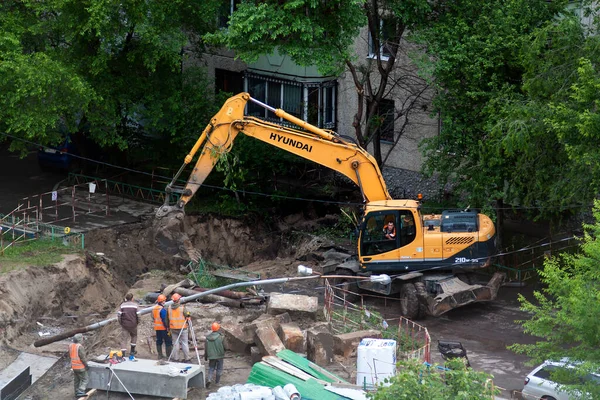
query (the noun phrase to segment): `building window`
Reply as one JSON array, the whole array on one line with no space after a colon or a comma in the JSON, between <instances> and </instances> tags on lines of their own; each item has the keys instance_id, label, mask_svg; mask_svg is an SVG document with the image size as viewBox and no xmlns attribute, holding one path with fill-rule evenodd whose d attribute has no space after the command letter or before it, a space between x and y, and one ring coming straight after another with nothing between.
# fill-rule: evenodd
<instances>
[{"instance_id":1,"label":"building window","mask_svg":"<svg viewBox=\"0 0 600 400\"><path fill-rule=\"evenodd\" d=\"M306 84L269 77L251 74L246 75L246 89L252 97L275 108L280 108L294 116L321 128L335 129L335 113L336 91L335 81L318 84ZM280 123L285 122L271 112L253 103L249 103L247 110L248 115Z\"/></svg>"},{"instance_id":2,"label":"building window","mask_svg":"<svg viewBox=\"0 0 600 400\"><path fill-rule=\"evenodd\" d=\"M222 0L219 8L218 15L218 28L227 28L229 23L229 18L237 8L237 7L241 2L241 0Z\"/></svg>"},{"instance_id":3,"label":"building window","mask_svg":"<svg viewBox=\"0 0 600 400\"><path fill-rule=\"evenodd\" d=\"M378 127L380 134L380 140L386 142L394 142L394 120L395 106L393 100L382 99L379 104L377 112L377 121Z\"/></svg>"},{"instance_id":4,"label":"building window","mask_svg":"<svg viewBox=\"0 0 600 400\"><path fill-rule=\"evenodd\" d=\"M235 95L244 91L243 74L240 72L234 72L221 69L215 69L215 87L217 93L221 91L232 93L234 95Z\"/></svg>"},{"instance_id":5,"label":"building window","mask_svg":"<svg viewBox=\"0 0 600 400\"><path fill-rule=\"evenodd\" d=\"M335 108L336 100L335 95L336 91L335 82L328 82L317 86L310 86L307 88L308 94L308 106L306 112L308 122L321 128L334 129L335 127Z\"/></svg>"},{"instance_id":6,"label":"building window","mask_svg":"<svg viewBox=\"0 0 600 400\"><path fill-rule=\"evenodd\" d=\"M379 34L380 46L377 52L374 39L369 31L368 45L369 43L369 57L376 58L378 54L382 60L386 60L392 55L388 47L388 40L394 37L395 33L395 19L386 19L382 18L380 21L380 29Z\"/></svg>"}]
</instances>

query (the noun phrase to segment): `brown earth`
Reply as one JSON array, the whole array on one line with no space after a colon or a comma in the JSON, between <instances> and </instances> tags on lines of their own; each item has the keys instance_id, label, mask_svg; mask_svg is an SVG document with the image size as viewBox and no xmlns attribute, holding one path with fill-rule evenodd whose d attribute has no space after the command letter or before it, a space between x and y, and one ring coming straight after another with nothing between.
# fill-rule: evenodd
<instances>
[{"instance_id":1,"label":"brown earth","mask_svg":"<svg viewBox=\"0 0 600 400\"><path fill-rule=\"evenodd\" d=\"M72 398L72 376L66 356L67 340L36 349L31 344L39 338L39 332L54 334L113 316L125 293L130 289L139 300L145 292L159 290L161 283L176 283L181 277L181 270L188 262L187 254L194 253L209 261L260 272L262 278L293 276L299 263L318 268L322 250L344 247L349 252L353 250L351 242L335 243L315 235L295 233L288 228L305 222L301 216L293 216L271 228L261 221L243 221L232 219L219 219L207 216L188 216L182 222L185 242L175 245L177 237L165 235L169 240L160 243L151 219L110 229L96 230L86 234L87 256L68 256L59 264L43 267L28 267L0 276L0 369L9 364L20 351L57 355L63 357L45 376L26 392L23 398L28 400ZM523 377L532 369L524 364L528 358L511 353L505 346L514 343L527 343L535 340L524 333L514 321L528 318L518 307L517 294L531 295L518 288L502 288L497 301L464 307L422 322L430 331L433 347L437 339L460 340L467 346L471 363L475 369L493 373L497 385L504 388L504 394L522 387ZM204 337L212 320L243 322L261 313L261 308L236 310L213 304L195 304L188 307L193 310L196 333ZM95 355L105 353L107 349L120 346L119 325L113 324L103 329L85 335L85 345ZM249 360L244 356L227 353L223 385L245 382L250 370ZM148 347L147 340L152 333L148 318L143 316L140 328L139 357L153 357L152 346ZM379 311L393 324L398 315L396 303L375 298L369 306ZM307 285L265 288L265 291L303 292L318 295L322 294L322 289L314 290L319 283L314 281ZM347 379L343 367L335 364L327 367ZM203 399L207 393L197 391L190 394L189 399ZM441 362L435 347L432 351L433 361ZM111 393L111 399L125 399L129 397ZM345 366L351 374L354 367Z\"/></svg>"},{"instance_id":2,"label":"brown earth","mask_svg":"<svg viewBox=\"0 0 600 400\"><path fill-rule=\"evenodd\" d=\"M147 292L160 290L161 285L177 282L183 277L180 272L189 260L186 255L194 252L210 262L260 272L262 278L293 276L299 262L312 266L319 250L340 245L316 236L292 234L288 231L290 223L283 222L275 232L260 221L244 221L233 219L220 219L207 216L186 216L181 222L186 245L172 248L159 243L156 227L151 219L110 229L94 230L86 234L86 254L70 254L59 263L43 267L28 267L0 276L0 321L1 343L0 370L11 363L21 351L62 357L50 371L25 393L24 398L29 400L67 398L72 398L72 376L66 354L69 341L65 340L35 349L32 343L40 338L40 333L51 335L113 317L126 292L131 291L137 300L141 300ZM244 323L252 320L265 311L263 306L233 309L217 304L190 304L195 332L200 340L208 332L212 321ZM110 348L121 348L121 332L118 324L112 324L99 330L85 334L85 347L93 355L106 354ZM228 352L226 360L223 384L245 383L251 367L249 357ZM143 316L139 329L138 351L141 358L156 358L151 320ZM206 393L189 394L191 399L203 399ZM297 223L303 218L297 217L290 222ZM112 398L118 399L120 395L110 393Z\"/></svg>"}]
</instances>

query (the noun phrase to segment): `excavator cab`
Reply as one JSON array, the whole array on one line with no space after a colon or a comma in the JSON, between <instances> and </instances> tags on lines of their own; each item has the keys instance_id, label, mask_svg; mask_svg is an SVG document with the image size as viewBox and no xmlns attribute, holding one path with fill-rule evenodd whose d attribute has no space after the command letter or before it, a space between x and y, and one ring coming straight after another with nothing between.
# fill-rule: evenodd
<instances>
[{"instance_id":1,"label":"excavator cab","mask_svg":"<svg viewBox=\"0 0 600 400\"><path fill-rule=\"evenodd\" d=\"M365 216L363 226L360 237L360 252L362 256L374 256L393 251L410 244L416 239L416 222L412 213L408 210L375 211Z\"/></svg>"}]
</instances>

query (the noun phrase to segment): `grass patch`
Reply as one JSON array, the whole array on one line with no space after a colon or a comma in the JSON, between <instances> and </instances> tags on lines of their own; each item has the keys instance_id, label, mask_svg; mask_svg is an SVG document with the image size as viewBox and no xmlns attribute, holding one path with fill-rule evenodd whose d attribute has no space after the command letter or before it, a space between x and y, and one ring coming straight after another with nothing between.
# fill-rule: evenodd
<instances>
[{"instance_id":1,"label":"grass patch","mask_svg":"<svg viewBox=\"0 0 600 400\"><path fill-rule=\"evenodd\" d=\"M4 255L0 255L0 273L4 273L30 266L44 266L53 264L62 261L62 255L76 253L79 251L71 247L64 245L61 240L39 239L17 243L4 251Z\"/></svg>"},{"instance_id":2,"label":"grass patch","mask_svg":"<svg viewBox=\"0 0 600 400\"><path fill-rule=\"evenodd\" d=\"M190 273L186 276L197 284L200 288L216 288L228 285L235 282L233 280L212 275L208 271L203 273Z\"/></svg>"}]
</instances>

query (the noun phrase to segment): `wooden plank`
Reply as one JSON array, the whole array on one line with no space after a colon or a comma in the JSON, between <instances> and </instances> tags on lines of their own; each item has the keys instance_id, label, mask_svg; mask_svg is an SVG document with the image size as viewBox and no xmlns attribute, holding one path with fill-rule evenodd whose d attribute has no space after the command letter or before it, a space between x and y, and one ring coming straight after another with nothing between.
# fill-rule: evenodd
<instances>
[{"instance_id":1,"label":"wooden plank","mask_svg":"<svg viewBox=\"0 0 600 400\"><path fill-rule=\"evenodd\" d=\"M171 399L173 400L184 400L184 399L177 397L175 398ZM188 388L187 390L188 394L192 389L193 388Z\"/></svg>"},{"instance_id":2,"label":"wooden plank","mask_svg":"<svg viewBox=\"0 0 600 400\"><path fill-rule=\"evenodd\" d=\"M87 392L85 396L79 397L78 400L86 400L95 395L97 391L97 389L91 389L91 390Z\"/></svg>"}]
</instances>

